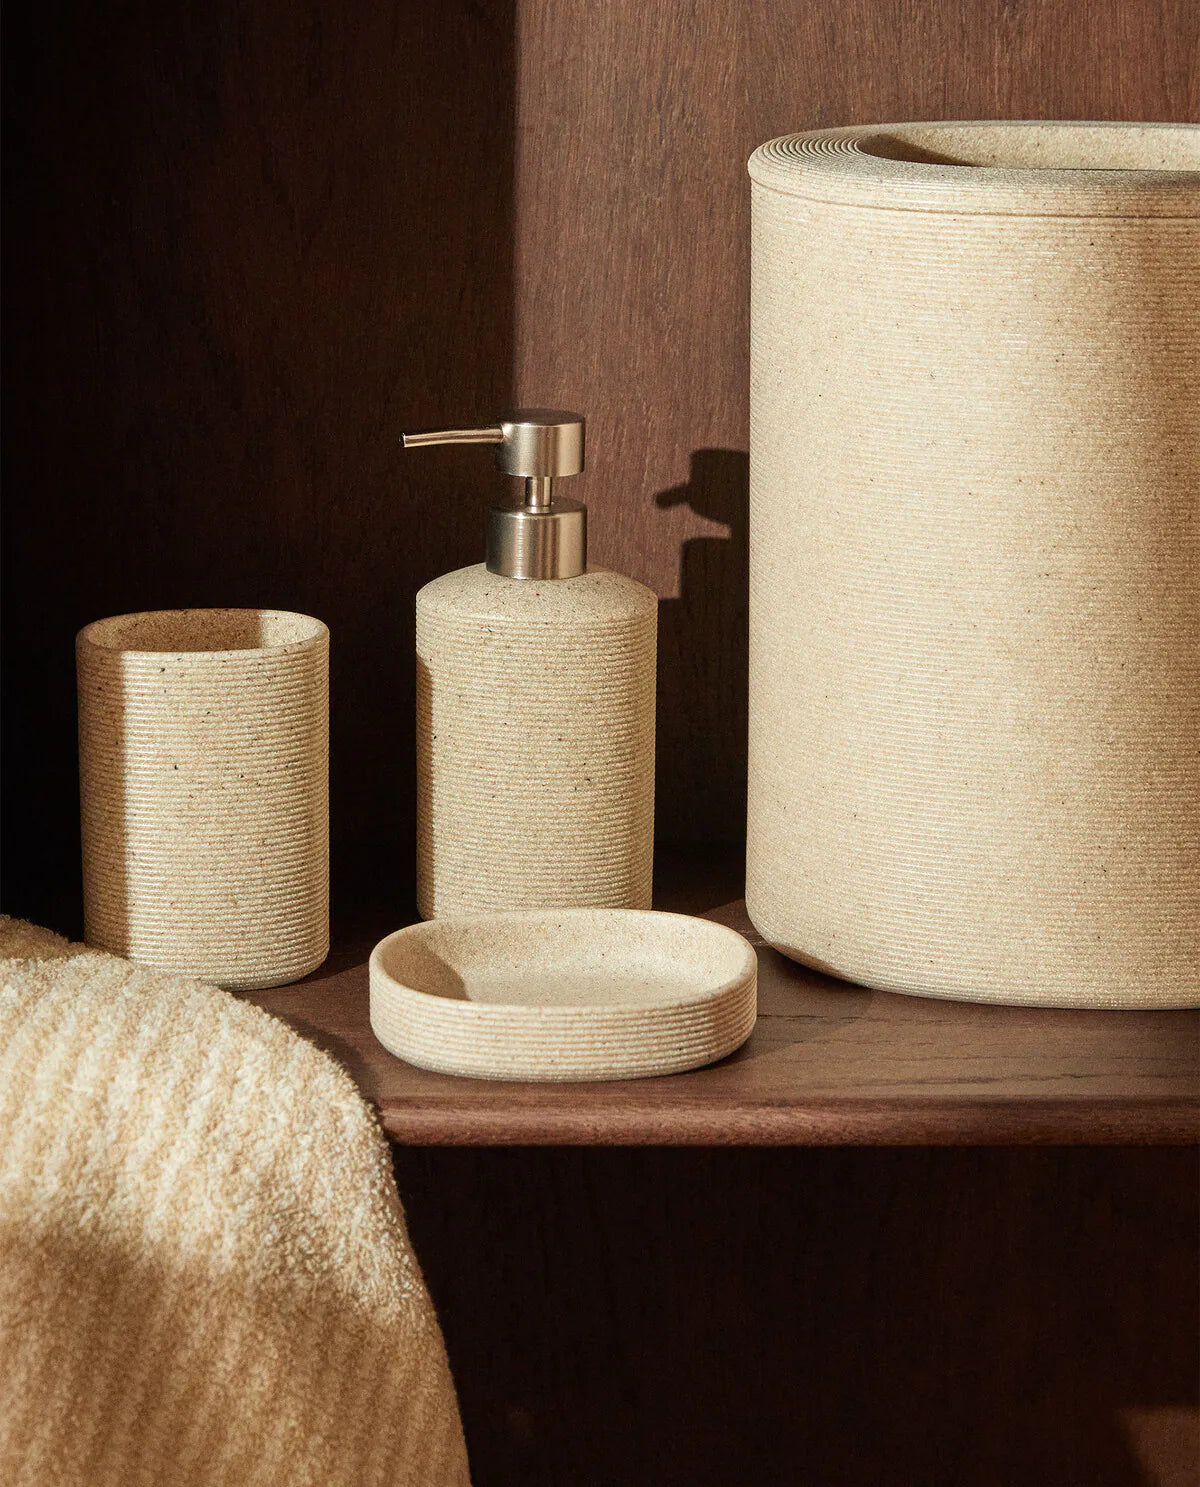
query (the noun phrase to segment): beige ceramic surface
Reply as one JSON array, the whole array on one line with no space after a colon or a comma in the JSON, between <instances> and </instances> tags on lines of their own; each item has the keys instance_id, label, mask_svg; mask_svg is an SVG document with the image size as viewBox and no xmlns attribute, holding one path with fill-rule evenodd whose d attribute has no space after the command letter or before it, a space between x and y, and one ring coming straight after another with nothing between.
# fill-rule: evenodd
<instances>
[{"instance_id":1,"label":"beige ceramic surface","mask_svg":"<svg viewBox=\"0 0 1200 1487\"><path fill-rule=\"evenodd\" d=\"M653 847L657 601L652 591L620 575L597 569L564 581L523 581L492 575L482 564L446 575L422 588L416 600L418 813L417 876L419 910L425 918L545 906L645 907L650 906Z\"/></svg>"},{"instance_id":2,"label":"beige ceramic surface","mask_svg":"<svg viewBox=\"0 0 1200 1487\"><path fill-rule=\"evenodd\" d=\"M182 610L129 615L95 622L77 638L80 762L86 936L89 944L153 967L203 978L233 989L259 988L295 980L320 964L328 953L328 630L308 616L265 610Z\"/></svg>"},{"instance_id":3,"label":"beige ceramic surface","mask_svg":"<svg viewBox=\"0 0 1200 1487\"><path fill-rule=\"evenodd\" d=\"M1172 1007L1200 1003L1200 198L1200 127L1001 123L880 126L777 139L752 156L751 607L748 909L762 936L793 957L874 987L966 999L1076 1006Z\"/></svg>"},{"instance_id":4,"label":"beige ceramic surface","mask_svg":"<svg viewBox=\"0 0 1200 1487\"><path fill-rule=\"evenodd\" d=\"M497 914L415 925L391 935L376 947L370 960L370 1011L373 1033L389 1051L420 1067L474 1077L549 1081L618 1079L675 1073L713 1062L737 1049L754 1029L758 964L752 946L732 929L688 916L647 911L570 909Z\"/></svg>"}]
</instances>

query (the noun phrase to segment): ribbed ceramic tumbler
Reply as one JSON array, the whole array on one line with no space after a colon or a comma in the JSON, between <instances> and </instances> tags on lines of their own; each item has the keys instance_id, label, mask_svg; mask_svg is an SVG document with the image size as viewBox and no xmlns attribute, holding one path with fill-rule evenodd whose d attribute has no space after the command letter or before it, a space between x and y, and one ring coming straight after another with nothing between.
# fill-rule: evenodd
<instances>
[{"instance_id":1,"label":"ribbed ceramic tumbler","mask_svg":"<svg viewBox=\"0 0 1200 1487\"><path fill-rule=\"evenodd\" d=\"M1200 1001L1200 129L1191 125L1000 123L879 126L786 136L752 156L751 555L748 911L765 939L796 959L875 988L971 1000L1079 1007L1179 1007Z\"/></svg>"},{"instance_id":2,"label":"ribbed ceramic tumbler","mask_svg":"<svg viewBox=\"0 0 1200 1487\"><path fill-rule=\"evenodd\" d=\"M328 631L322 622L304 615L268 610L211 609L150 612L105 619L83 628L76 640L86 942L145 964L243 990L286 983L316 968L328 954Z\"/></svg>"}]
</instances>

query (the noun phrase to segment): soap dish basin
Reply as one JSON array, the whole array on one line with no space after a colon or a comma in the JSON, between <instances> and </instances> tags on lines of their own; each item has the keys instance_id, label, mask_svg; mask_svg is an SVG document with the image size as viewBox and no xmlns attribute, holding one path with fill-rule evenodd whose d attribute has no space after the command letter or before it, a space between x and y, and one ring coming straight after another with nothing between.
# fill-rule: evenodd
<instances>
[{"instance_id":1,"label":"soap dish basin","mask_svg":"<svg viewBox=\"0 0 1200 1487\"><path fill-rule=\"evenodd\" d=\"M480 1078L546 1081L621 1079L668 1074L696 1068L730 1054L748 1038L756 1018L757 961L753 948L738 932L704 919L655 911L585 908L519 911L430 921L397 931L377 944L370 959L370 1019L375 1036L390 1052L421 1068Z\"/></svg>"}]
</instances>

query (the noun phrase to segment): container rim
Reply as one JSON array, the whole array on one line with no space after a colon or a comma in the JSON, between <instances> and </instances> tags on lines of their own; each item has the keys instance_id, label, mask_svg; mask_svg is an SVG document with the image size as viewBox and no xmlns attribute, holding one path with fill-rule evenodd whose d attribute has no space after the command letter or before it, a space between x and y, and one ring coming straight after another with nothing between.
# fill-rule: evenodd
<instances>
[{"instance_id":1,"label":"container rim","mask_svg":"<svg viewBox=\"0 0 1200 1487\"><path fill-rule=\"evenodd\" d=\"M128 613L93 621L78 632L77 647L133 656L236 656L277 654L305 650L327 643L329 632L324 622L303 613L265 608L182 608Z\"/></svg>"},{"instance_id":2,"label":"container rim","mask_svg":"<svg viewBox=\"0 0 1200 1487\"><path fill-rule=\"evenodd\" d=\"M1200 124L993 120L910 122L813 131L782 136L760 146L751 156L747 168L756 186L781 195L898 209L1015 215L1200 217Z\"/></svg>"}]
</instances>

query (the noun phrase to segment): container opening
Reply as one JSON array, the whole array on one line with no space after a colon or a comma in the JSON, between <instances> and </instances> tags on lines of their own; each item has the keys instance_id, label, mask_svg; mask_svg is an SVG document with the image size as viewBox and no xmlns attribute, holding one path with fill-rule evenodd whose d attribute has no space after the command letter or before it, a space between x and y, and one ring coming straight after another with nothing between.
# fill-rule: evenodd
<instances>
[{"instance_id":1,"label":"container opening","mask_svg":"<svg viewBox=\"0 0 1200 1487\"><path fill-rule=\"evenodd\" d=\"M860 139L856 145L862 152L880 158L903 162L1007 169L1173 171L1200 172L1200 130L1186 127L1021 122L1017 123L926 124L896 127Z\"/></svg>"},{"instance_id":2,"label":"container opening","mask_svg":"<svg viewBox=\"0 0 1200 1487\"><path fill-rule=\"evenodd\" d=\"M323 623L307 615L282 611L252 609L192 609L156 611L112 617L87 626L86 636L93 644L112 650L160 653L190 653L270 649L301 644L317 639L325 630Z\"/></svg>"}]
</instances>

